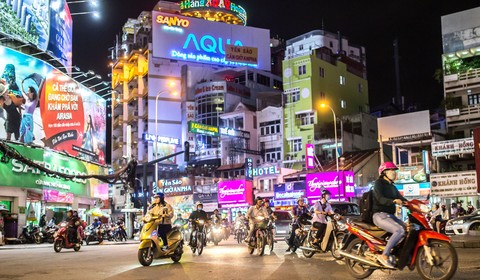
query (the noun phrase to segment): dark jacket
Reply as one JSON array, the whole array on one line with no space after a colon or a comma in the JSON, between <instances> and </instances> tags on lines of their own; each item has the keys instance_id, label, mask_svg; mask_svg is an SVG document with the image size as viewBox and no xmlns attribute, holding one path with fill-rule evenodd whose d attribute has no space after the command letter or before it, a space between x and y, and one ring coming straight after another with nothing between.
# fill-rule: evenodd
<instances>
[{"instance_id":1,"label":"dark jacket","mask_svg":"<svg viewBox=\"0 0 480 280\"><path fill-rule=\"evenodd\" d=\"M189 218L189 220L193 220L192 221L197 219L200 220L204 220L204 221L208 220L208 216L206 212L203 210L197 210L192 212Z\"/></svg>"},{"instance_id":2,"label":"dark jacket","mask_svg":"<svg viewBox=\"0 0 480 280\"><path fill-rule=\"evenodd\" d=\"M373 213L382 212L390 213L391 214L395 214L396 208L394 201L394 199L400 199L403 201L407 201L399 192L397 188L391 183L382 177L375 181L375 184L373 190L374 197L373 202Z\"/></svg>"}]
</instances>

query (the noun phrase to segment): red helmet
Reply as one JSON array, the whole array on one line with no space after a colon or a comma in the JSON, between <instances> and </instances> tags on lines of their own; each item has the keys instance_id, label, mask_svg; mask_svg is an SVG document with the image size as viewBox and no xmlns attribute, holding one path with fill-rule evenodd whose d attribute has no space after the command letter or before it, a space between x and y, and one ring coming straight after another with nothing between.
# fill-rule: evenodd
<instances>
[{"instance_id":1,"label":"red helmet","mask_svg":"<svg viewBox=\"0 0 480 280\"><path fill-rule=\"evenodd\" d=\"M380 176L384 170L398 170L398 167L392 162L385 162L381 164L378 170L379 174Z\"/></svg>"},{"instance_id":2,"label":"red helmet","mask_svg":"<svg viewBox=\"0 0 480 280\"><path fill-rule=\"evenodd\" d=\"M265 203L269 203L269 199L267 198L265 198L264 201Z\"/></svg>"}]
</instances>

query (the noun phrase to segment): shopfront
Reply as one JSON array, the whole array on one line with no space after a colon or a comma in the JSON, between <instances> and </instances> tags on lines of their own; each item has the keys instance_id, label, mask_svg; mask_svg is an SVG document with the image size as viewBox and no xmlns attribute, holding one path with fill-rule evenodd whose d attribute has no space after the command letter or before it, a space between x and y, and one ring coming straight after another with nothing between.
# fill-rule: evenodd
<instances>
[{"instance_id":1,"label":"shopfront","mask_svg":"<svg viewBox=\"0 0 480 280\"><path fill-rule=\"evenodd\" d=\"M306 194L309 204L312 205L318 200L321 199L321 193L324 189L330 191L332 200L345 201L350 201L355 196L354 185L354 172L350 171L340 171L338 172L324 172L318 173L306 174Z\"/></svg>"},{"instance_id":2,"label":"shopfront","mask_svg":"<svg viewBox=\"0 0 480 280\"><path fill-rule=\"evenodd\" d=\"M29 222L36 224L40 221L40 217L45 214L48 220L54 215L58 222L65 218L65 212L70 209L78 209L80 201L87 208L98 200L94 195L94 188L102 183L95 179L77 179L69 180L50 176L39 169L28 165L15 159L9 159L8 162L0 162L0 201L8 207L8 212L3 216L8 216L8 224L5 228L7 237L14 238L18 237L20 229ZM107 169L102 166L89 163L52 151L9 143L8 145L24 156L38 164L52 171L72 175L82 175L93 174L104 175Z\"/></svg>"},{"instance_id":3,"label":"shopfront","mask_svg":"<svg viewBox=\"0 0 480 280\"><path fill-rule=\"evenodd\" d=\"M297 204L297 198L306 198L306 185L304 181L298 181L296 182L288 182L275 185L274 190L274 199L273 203L276 210L290 210L293 206Z\"/></svg>"},{"instance_id":4,"label":"shopfront","mask_svg":"<svg viewBox=\"0 0 480 280\"><path fill-rule=\"evenodd\" d=\"M471 171L466 171L442 173L434 173L430 175L431 189L431 193L435 203L446 204L448 209L452 202L462 202L463 208L467 208L468 204L472 204L478 210L480 206L479 197L477 190L477 174L475 170L469 170Z\"/></svg>"},{"instance_id":5,"label":"shopfront","mask_svg":"<svg viewBox=\"0 0 480 280\"><path fill-rule=\"evenodd\" d=\"M161 192L165 194L165 199L168 203L172 205L175 215L174 220L178 214L181 214L183 218L193 211L194 207L193 191L193 187L190 179L186 177L181 178L169 179L165 179L159 180L158 187L154 187L154 193Z\"/></svg>"},{"instance_id":6,"label":"shopfront","mask_svg":"<svg viewBox=\"0 0 480 280\"><path fill-rule=\"evenodd\" d=\"M218 202L222 211L222 212L226 213L230 220L234 219L239 211L245 213L251 205L253 205L253 182L243 179L241 180L227 181L223 181L218 183Z\"/></svg>"}]
</instances>

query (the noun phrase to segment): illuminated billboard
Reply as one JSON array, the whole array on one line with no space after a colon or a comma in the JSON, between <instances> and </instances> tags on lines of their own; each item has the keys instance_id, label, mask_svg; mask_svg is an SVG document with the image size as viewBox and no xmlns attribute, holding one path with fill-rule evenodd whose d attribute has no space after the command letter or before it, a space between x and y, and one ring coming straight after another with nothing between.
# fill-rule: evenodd
<instances>
[{"instance_id":1,"label":"illuminated billboard","mask_svg":"<svg viewBox=\"0 0 480 280\"><path fill-rule=\"evenodd\" d=\"M67 153L73 156L105 165L106 121L106 103L104 99L71 78L42 61L5 47L0 46L0 79L1 87L5 90L0 90L0 120L0 138L6 139L8 134L11 140L16 140L27 144L31 143Z\"/></svg>"},{"instance_id":2,"label":"illuminated billboard","mask_svg":"<svg viewBox=\"0 0 480 280\"><path fill-rule=\"evenodd\" d=\"M60 61L65 66L71 66L72 60L72 18L67 4L65 0L0 0L0 32L23 42L32 44L41 50L49 53Z\"/></svg>"},{"instance_id":3,"label":"illuminated billboard","mask_svg":"<svg viewBox=\"0 0 480 280\"><path fill-rule=\"evenodd\" d=\"M270 30L216 22L153 11L153 56L155 57L187 61L228 66L249 66L267 71L271 71L270 58ZM257 63L253 63L230 61L226 58L226 50L228 45L242 47L256 48L258 57Z\"/></svg>"}]
</instances>

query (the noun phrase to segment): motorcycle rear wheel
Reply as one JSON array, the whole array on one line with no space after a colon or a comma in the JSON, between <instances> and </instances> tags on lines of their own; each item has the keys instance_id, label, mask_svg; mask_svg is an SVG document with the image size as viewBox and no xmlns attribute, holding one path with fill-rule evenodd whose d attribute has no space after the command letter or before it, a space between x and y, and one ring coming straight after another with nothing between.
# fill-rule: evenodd
<instances>
[{"instance_id":1,"label":"motorcycle rear wheel","mask_svg":"<svg viewBox=\"0 0 480 280\"><path fill-rule=\"evenodd\" d=\"M346 265L349 272L354 278L359 279L363 279L369 277L374 271L374 269L370 269L365 267L365 265L349 258L345 258ZM356 239L352 240L346 249L346 252L350 254L356 255L360 257L365 257L363 254L369 250L367 245L363 241L358 238L354 238Z\"/></svg>"},{"instance_id":2,"label":"motorcycle rear wheel","mask_svg":"<svg viewBox=\"0 0 480 280\"><path fill-rule=\"evenodd\" d=\"M314 256L315 252L315 251L306 250L302 250L303 255L307 258L310 258ZM304 239L303 246L305 247L311 247L309 243L308 237Z\"/></svg>"},{"instance_id":3,"label":"motorcycle rear wheel","mask_svg":"<svg viewBox=\"0 0 480 280\"><path fill-rule=\"evenodd\" d=\"M343 246L343 243L342 243L345 233L343 232L337 232L335 236L336 236L336 242L332 242L331 255L332 253L333 258L337 259L335 260L340 260L344 258L343 256L339 254L339 253Z\"/></svg>"},{"instance_id":4,"label":"motorcycle rear wheel","mask_svg":"<svg viewBox=\"0 0 480 280\"><path fill-rule=\"evenodd\" d=\"M424 247L420 247L416 257L416 263L417 271L422 278L428 280L434 279L439 280L451 279L454 275L457 269L458 263L458 257L455 248L449 243L444 241L436 240L431 240L428 245L431 249L431 253L433 257L433 266L430 266L426 259L426 253Z\"/></svg>"},{"instance_id":5,"label":"motorcycle rear wheel","mask_svg":"<svg viewBox=\"0 0 480 280\"><path fill-rule=\"evenodd\" d=\"M153 261L153 248L142 248L138 250L138 259L140 263L144 266L150 266ZM148 254L149 250L150 249L150 255L149 252Z\"/></svg>"},{"instance_id":6,"label":"motorcycle rear wheel","mask_svg":"<svg viewBox=\"0 0 480 280\"><path fill-rule=\"evenodd\" d=\"M54 247L54 251L58 253L61 252L61 251L63 247L63 241L60 239L56 239L58 240L55 240L53 247Z\"/></svg>"},{"instance_id":7,"label":"motorcycle rear wheel","mask_svg":"<svg viewBox=\"0 0 480 280\"><path fill-rule=\"evenodd\" d=\"M43 242L42 238L39 234L35 234L34 237L35 243L37 244L41 244Z\"/></svg>"}]
</instances>

